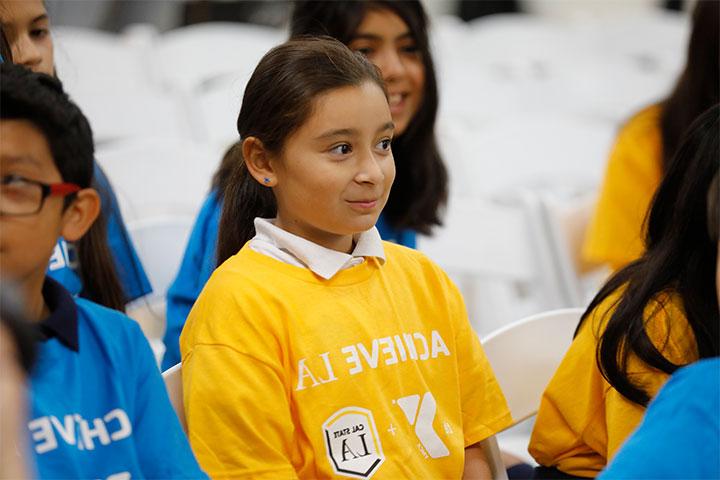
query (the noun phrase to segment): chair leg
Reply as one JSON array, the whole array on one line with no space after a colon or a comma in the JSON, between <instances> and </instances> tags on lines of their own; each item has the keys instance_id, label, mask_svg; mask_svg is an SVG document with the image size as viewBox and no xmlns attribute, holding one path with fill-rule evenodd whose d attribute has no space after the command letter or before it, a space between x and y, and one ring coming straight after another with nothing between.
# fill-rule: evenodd
<instances>
[{"instance_id":1,"label":"chair leg","mask_svg":"<svg viewBox=\"0 0 720 480\"><path fill-rule=\"evenodd\" d=\"M493 435L480 442L487 458L490 466L493 479L498 480L508 480L507 472L501 457L500 449L495 436Z\"/></svg>"}]
</instances>

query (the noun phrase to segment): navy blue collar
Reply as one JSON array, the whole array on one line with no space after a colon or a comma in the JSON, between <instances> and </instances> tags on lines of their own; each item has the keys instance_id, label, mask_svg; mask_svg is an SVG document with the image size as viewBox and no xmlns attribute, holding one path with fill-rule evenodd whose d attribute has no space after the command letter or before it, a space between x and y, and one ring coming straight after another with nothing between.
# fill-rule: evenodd
<instances>
[{"instance_id":1,"label":"navy blue collar","mask_svg":"<svg viewBox=\"0 0 720 480\"><path fill-rule=\"evenodd\" d=\"M74 351L79 351L78 332L78 316L76 304L71 294L59 283L51 278L46 276L43 286L42 293L44 299L51 314L40 323L40 330L43 336L46 340L50 338L57 337L59 341L69 348Z\"/></svg>"}]
</instances>

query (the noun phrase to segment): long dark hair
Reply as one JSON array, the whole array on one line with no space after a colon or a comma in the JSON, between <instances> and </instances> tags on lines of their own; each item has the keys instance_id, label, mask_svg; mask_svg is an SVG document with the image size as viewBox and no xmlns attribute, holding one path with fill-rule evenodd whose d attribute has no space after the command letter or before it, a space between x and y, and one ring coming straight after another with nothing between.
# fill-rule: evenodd
<instances>
[{"instance_id":1,"label":"long dark hair","mask_svg":"<svg viewBox=\"0 0 720 480\"><path fill-rule=\"evenodd\" d=\"M12 63L12 54L9 43L5 34L4 30L0 25L0 55L2 55L3 62L7 62Z\"/></svg>"},{"instance_id":2,"label":"long dark hair","mask_svg":"<svg viewBox=\"0 0 720 480\"><path fill-rule=\"evenodd\" d=\"M242 155L242 141L237 141L229 147L225 153L217 170L212 177L211 186L211 191L217 191L219 196L222 199L223 193L230 183L231 179L232 173L237 163L243 162Z\"/></svg>"},{"instance_id":3,"label":"long dark hair","mask_svg":"<svg viewBox=\"0 0 720 480\"><path fill-rule=\"evenodd\" d=\"M720 106L715 105L692 124L656 193L649 212L645 254L612 276L592 301L583 315L575 335L591 314L606 298L619 289L625 287L599 341L596 360L603 376L616 390L629 400L645 407L650 399L649 393L630 379L627 370L627 363L631 352L649 366L670 375L682 365L675 365L658 351L645 331L645 307L666 291L678 294L696 342L700 358L720 355L720 316L715 285L715 268L717 260L717 242L710 237L708 226L708 194L712 180L717 177L720 146Z\"/></svg>"},{"instance_id":4,"label":"long dark hair","mask_svg":"<svg viewBox=\"0 0 720 480\"><path fill-rule=\"evenodd\" d=\"M83 188L93 187L94 151L92 132L86 118L64 91L60 80L43 74L34 73L20 66L6 63L0 66L1 119L21 119L30 121L42 132L48 142L53 159L64 181L74 183ZM76 243L80 273L83 283L81 296L113 309L124 311L125 300L108 247L106 235L106 221L101 210L100 215L83 237ZM71 195L66 198L65 207L69 206L73 199Z\"/></svg>"},{"instance_id":5,"label":"long dark hair","mask_svg":"<svg viewBox=\"0 0 720 480\"><path fill-rule=\"evenodd\" d=\"M692 28L687 53L686 65L671 94L662 104L660 120L662 143L663 171L667 171L684 132L697 116L720 101L720 3L716 0L698 0L692 16Z\"/></svg>"},{"instance_id":6,"label":"long dark hair","mask_svg":"<svg viewBox=\"0 0 720 480\"><path fill-rule=\"evenodd\" d=\"M403 134L394 138L392 147L396 166L396 178L383 214L393 227L412 229L428 235L434 225L442 225L442 215L448 193L448 173L438 149L434 129L438 106L438 91L434 65L429 45L427 18L420 1L303 1L295 1L291 21L291 38L306 35L329 35L348 45L353 38L367 11L371 9L386 9L398 15L407 25L416 43L424 65L425 83L421 105Z\"/></svg>"},{"instance_id":7,"label":"long dark hair","mask_svg":"<svg viewBox=\"0 0 720 480\"><path fill-rule=\"evenodd\" d=\"M315 100L321 95L338 88L361 85L365 82L375 82L384 92L384 84L378 70L361 55L353 52L337 40L327 37L293 39L270 50L260 61L246 86L237 123L237 128L241 141L250 137L257 137L269 153L281 154L286 139L298 129L310 116ZM249 173L242 159L241 151L236 148L226 162L234 167L224 192L223 209L219 228L217 253L218 265L234 254L255 235L254 217L274 217L277 213L276 201L270 188L260 185Z\"/></svg>"}]
</instances>

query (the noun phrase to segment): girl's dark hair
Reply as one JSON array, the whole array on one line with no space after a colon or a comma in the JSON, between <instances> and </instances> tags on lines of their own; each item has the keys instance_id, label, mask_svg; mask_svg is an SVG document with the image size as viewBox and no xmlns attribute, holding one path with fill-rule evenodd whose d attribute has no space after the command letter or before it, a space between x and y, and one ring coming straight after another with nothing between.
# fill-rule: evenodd
<instances>
[{"instance_id":1,"label":"girl's dark hair","mask_svg":"<svg viewBox=\"0 0 720 480\"><path fill-rule=\"evenodd\" d=\"M401 18L407 25L415 41L424 65L425 81L421 105L403 134L395 137L392 147L396 166L396 178L383 214L393 227L412 229L428 235L434 226L443 224L441 219L448 193L448 174L438 149L434 131L435 122L438 106L438 91L434 65L429 45L427 18L420 1L340 1L295 1L291 20L291 37L327 35L335 38L347 45L351 42L366 13L373 9L389 10Z\"/></svg>"},{"instance_id":2,"label":"girl's dark hair","mask_svg":"<svg viewBox=\"0 0 720 480\"><path fill-rule=\"evenodd\" d=\"M667 171L684 132L697 116L720 101L720 3L716 0L698 0L692 16L692 28L687 53L686 65L671 94L663 103L660 121L662 142L663 170Z\"/></svg>"},{"instance_id":3,"label":"girl's dark hair","mask_svg":"<svg viewBox=\"0 0 720 480\"><path fill-rule=\"evenodd\" d=\"M629 355L634 354L647 365L664 373L670 374L683 365L676 365L661 354L647 335L645 324L653 319L647 319L646 305L662 299L662 293L676 293L681 300L689 324L694 334L700 359L720 355L720 316L715 285L715 269L717 258L717 242L710 238L708 227L708 194L713 178L717 178L720 146L720 106L716 105L699 117L690 127L656 193L649 212L645 254L612 276L595 297L583 315L575 334L596 308L611 294L624 286L625 289L600 338L596 352L598 367L607 381L628 400L643 406L647 405L650 395L644 388L631 380L627 368Z\"/></svg>"},{"instance_id":4,"label":"girl's dark hair","mask_svg":"<svg viewBox=\"0 0 720 480\"><path fill-rule=\"evenodd\" d=\"M42 132L48 142L53 159L64 181L74 183L83 188L93 187L94 151L92 132L86 118L64 91L60 80L43 74L34 73L18 65L2 64L0 68L0 110L2 119L20 119L30 121ZM105 220L102 212L87 232L76 244L83 289L80 295L104 306L124 311L125 300L108 247ZM68 196L65 203L66 208L73 198Z\"/></svg>"},{"instance_id":5,"label":"girl's dark hair","mask_svg":"<svg viewBox=\"0 0 720 480\"><path fill-rule=\"evenodd\" d=\"M5 34L4 30L0 25L0 55L2 55L3 62L12 63L12 54L9 43Z\"/></svg>"},{"instance_id":6,"label":"girl's dark hair","mask_svg":"<svg viewBox=\"0 0 720 480\"><path fill-rule=\"evenodd\" d=\"M211 190L218 192L219 197L222 198L222 194L228 186L231 178L232 173L237 164L243 162L242 153L242 142L238 141L229 147L225 153L217 170L213 176L211 184Z\"/></svg>"},{"instance_id":7,"label":"girl's dark hair","mask_svg":"<svg viewBox=\"0 0 720 480\"><path fill-rule=\"evenodd\" d=\"M378 70L361 55L351 51L341 43L329 37L293 39L270 50L260 61L246 86L237 123L238 131L241 141L250 137L257 137L271 154L280 154L287 138L295 132L310 116L316 99L329 91L344 87L361 85L366 82L373 82L384 91L384 84ZM237 148L229 157L228 163L235 166L224 191L223 208L219 229L217 253L218 265L234 254L255 235L254 217L274 217L277 213L275 198L270 188L260 185L249 173Z\"/></svg>"},{"instance_id":8,"label":"girl's dark hair","mask_svg":"<svg viewBox=\"0 0 720 480\"><path fill-rule=\"evenodd\" d=\"M708 202L707 213L707 222L709 238L717 245L720 240L720 175L716 173L709 187L707 202Z\"/></svg>"}]
</instances>

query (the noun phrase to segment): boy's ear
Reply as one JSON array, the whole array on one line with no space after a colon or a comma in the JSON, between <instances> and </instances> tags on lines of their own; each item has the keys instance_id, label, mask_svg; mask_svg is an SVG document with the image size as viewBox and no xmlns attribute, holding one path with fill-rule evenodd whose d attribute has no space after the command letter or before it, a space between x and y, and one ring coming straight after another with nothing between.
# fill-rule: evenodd
<instances>
[{"instance_id":1,"label":"boy's ear","mask_svg":"<svg viewBox=\"0 0 720 480\"><path fill-rule=\"evenodd\" d=\"M61 233L62 237L70 242L74 242L80 239L89 229L100 213L101 203L100 197L95 189L89 188L85 188L76 193L76 197L63 213L63 225Z\"/></svg>"},{"instance_id":2,"label":"boy's ear","mask_svg":"<svg viewBox=\"0 0 720 480\"><path fill-rule=\"evenodd\" d=\"M245 164L250 174L262 185L270 187L277 184L277 178L273 166L272 157L265 148L261 140L251 136L242 141L242 153Z\"/></svg>"}]
</instances>

